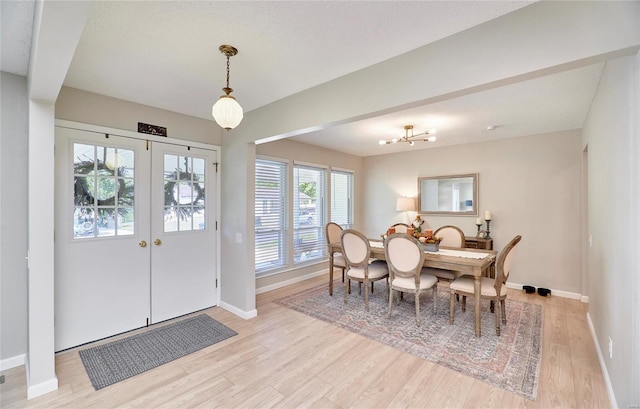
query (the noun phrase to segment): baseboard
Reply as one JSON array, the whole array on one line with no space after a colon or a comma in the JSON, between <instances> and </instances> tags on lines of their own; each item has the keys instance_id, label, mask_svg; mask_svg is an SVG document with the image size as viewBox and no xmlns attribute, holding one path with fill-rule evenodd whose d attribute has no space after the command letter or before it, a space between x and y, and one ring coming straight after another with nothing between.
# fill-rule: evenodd
<instances>
[{"instance_id":1,"label":"baseboard","mask_svg":"<svg viewBox=\"0 0 640 409\"><path fill-rule=\"evenodd\" d=\"M606 365L601 350L590 315L587 311L587 321L590 332L594 343L598 358L601 368L603 376L606 386L610 403L612 408L616 408L618 407L613 389Z\"/></svg>"},{"instance_id":2,"label":"baseboard","mask_svg":"<svg viewBox=\"0 0 640 409\"><path fill-rule=\"evenodd\" d=\"M578 300L582 302L588 302L588 297L578 293L569 292L560 290L551 289L551 295L560 297ZM522 290L523 288L523 284L516 283L510 282L506 282L506 286L511 289Z\"/></svg>"},{"instance_id":3,"label":"baseboard","mask_svg":"<svg viewBox=\"0 0 640 409\"><path fill-rule=\"evenodd\" d=\"M30 400L54 391L58 389L58 381L56 377L44 382L35 385L31 385L27 387L27 399Z\"/></svg>"},{"instance_id":4,"label":"baseboard","mask_svg":"<svg viewBox=\"0 0 640 409\"><path fill-rule=\"evenodd\" d=\"M2 371L25 365L26 359L26 354L21 354L16 356L0 360L0 371Z\"/></svg>"},{"instance_id":5,"label":"baseboard","mask_svg":"<svg viewBox=\"0 0 640 409\"><path fill-rule=\"evenodd\" d=\"M232 305L225 302L220 302L219 306L224 309L243 319L249 319L253 318L257 316L257 310L255 309L248 311L242 310Z\"/></svg>"},{"instance_id":6,"label":"baseboard","mask_svg":"<svg viewBox=\"0 0 640 409\"><path fill-rule=\"evenodd\" d=\"M287 280L272 284L267 286L261 287L256 289L256 294L259 294L277 289L303 281L312 278L326 274L328 274L328 269L323 269L323 270L310 273Z\"/></svg>"}]
</instances>

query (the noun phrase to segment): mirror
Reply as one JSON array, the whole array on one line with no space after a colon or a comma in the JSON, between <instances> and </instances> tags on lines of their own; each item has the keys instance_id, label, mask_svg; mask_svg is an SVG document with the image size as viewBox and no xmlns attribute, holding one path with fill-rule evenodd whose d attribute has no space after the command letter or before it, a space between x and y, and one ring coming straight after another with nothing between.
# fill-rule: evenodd
<instances>
[{"instance_id":1,"label":"mirror","mask_svg":"<svg viewBox=\"0 0 640 409\"><path fill-rule=\"evenodd\" d=\"M471 215L477 215L478 189L478 173L474 174L452 175L443 176L425 177L418 178L418 213L423 214Z\"/></svg>"}]
</instances>

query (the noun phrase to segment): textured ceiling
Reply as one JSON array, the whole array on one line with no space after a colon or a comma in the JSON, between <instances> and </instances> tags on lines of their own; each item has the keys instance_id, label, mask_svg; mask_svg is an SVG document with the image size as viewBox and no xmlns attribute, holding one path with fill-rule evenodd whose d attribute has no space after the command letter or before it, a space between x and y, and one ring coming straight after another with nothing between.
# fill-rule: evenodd
<instances>
[{"instance_id":1,"label":"textured ceiling","mask_svg":"<svg viewBox=\"0 0 640 409\"><path fill-rule=\"evenodd\" d=\"M360 156L367 156L452 145L480 142L488 140L578 129L582 128L604 67L604 62L589 66L468 95L412 109L323 130L292 138L299 141L338 150ZM416 142L412 148L406 143L397 143L393 145L378 145L378 141L405 136L404 125L414 125L415 134L435 128L437 140L433 142ZM495 126L494 130L487 130L488 126Z\"/></svg>"},{"instance_id":2,"label":"textured ceiling","mask_svg":"<svg viewBox=\"0 0 640 409\"><path fill-rule=\"evenodd\" d=\"M1 71L23 76L27 75L28 64L31 47L31 39L35 6L35 0L21 1L8 1L2 0L0 3L0 25L1 29L0 42L0 65Z\"/></svg>"},{"instance_id":3,"label":"textured ceiling","mask_svg":"<svg viewBox=\"0 0 640 409\"><path fill-rule=\"evenodd\" d=\"M225 58L218 50L219 44L230 44L239 49L239 54L231 59L231 86L238 101L248 111L341 76L393 57L527 5L523 2L439 2L329 1L187 2L172 1L168 2L96 2L77 49L64 85L210 119L210 107L222 93L225 77Z\"/></svg>"},{"instance_id":4,"label":"textured ceiling","mask_svg":"<svg viewBox=\"0 0 640 409\"><path fill-rule=\"evenodd\" d=\"M257 1L96 1L66 76L64 85L92 92L211 120L211 106L223 92L226 59L218 50L219 44L230 44L239 48L239 54L231 59L231 88L246 112L352 72L391 58L529 5L529 1ZM414 149L578 128L582 126L602 69L601 64L466 96L300 136L294 139L362 156L388 153L410 148L407 144L379 146L377 140L402 136L404 124L414 124L417 132L435 127L439 129L435 144L419 143ZM22 75L27 73L34 2L2 0L2 70ZM485 131L487 125L498 125L494 131Z\"/></svg>"}]
</instances>

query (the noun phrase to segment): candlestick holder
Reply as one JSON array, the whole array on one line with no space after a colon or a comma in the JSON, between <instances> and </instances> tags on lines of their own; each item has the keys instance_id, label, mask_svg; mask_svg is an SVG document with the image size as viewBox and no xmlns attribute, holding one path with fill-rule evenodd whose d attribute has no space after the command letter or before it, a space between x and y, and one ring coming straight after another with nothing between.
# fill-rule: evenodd
<instances>
[{"instance_id":1,"label":"candlestick holder","mask_svg":"<svg viewBox=\"0 0 640 409\"><path fill-rule=\"evenodd\" d=\"M486 224L487 226L485 238L488 239L490 239L490 225L491 219L486 219Z\"/></svg>"},{"instance_id":2,"label":"candlestick holder","mask_svg":"<svg viewBox=\"0 0 640 409\"><path fill-rule=\"evenodd\" d=\"M477 228L477 236L480 232L481 224L476 224Z\"/></svg>"}]
</instances>

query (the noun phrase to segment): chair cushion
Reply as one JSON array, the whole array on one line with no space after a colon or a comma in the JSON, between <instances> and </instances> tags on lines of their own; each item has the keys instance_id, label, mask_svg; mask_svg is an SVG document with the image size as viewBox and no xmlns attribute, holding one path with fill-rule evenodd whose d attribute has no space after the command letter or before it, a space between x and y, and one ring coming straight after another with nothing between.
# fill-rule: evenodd
<instances>
[{"instance_id":1,"label":"chair cushion","mask_svg":"<svg viewBox=\"0 0 640 409\"><path fill-rule=\"evenodd\" d=\"M415 290L415 279L412 277L395 277L391 283L392 287L396 289L400 289ZM437 284L437 278L434 276L425 274L421 274L420 277L419 288L422 289L429 288Z\"/></svg>"},{"instance_id":2,"label":"chair cushion","mask_svg":"<svg viewBox=\"0 0 640 409\"><path fill-rule=\"evenodd\" d=\"M461 276L463 274L460 272L454 271L435 268L425 267L421 271L422 274L427 274L432 275L439 278L445 279L451 281Z\"/></svg>"},{"instance_id":3,"label":"chair cushion","mask_svg":"<svg viewBox=\"0 0 640 409\"><path fill-rule=\"evenodd\" d=\"M334 259L333 264L334 262L334 267L343 268L347 267L346 266L346 260L344 256L342 254L338 253L334 253Z\"/></svg>"},{"instance_id":4,"label":"chair cushion","mask_svg":"<svg viewBox=\"0 0 640 409\"><path fill-rule=\"evenodd\" d=\"M377 263L373 263L368 266L369 275L368 273L369 279L373 280L385 277L389 274L388 269L386 264ZM364 279L364 268L356 268L352 267L352 268L348 270L347 275L349 277Z\"/></svg>"},{"instance_id":5,"label":"chair cushion","mask_svg":"<svg viewBox=\"0 0 640 409\"><path fill-rule=\"evenodd\" d=\"M474 292L474 280L471 278L461 277L451 282L450 286L451 290L460 291L473 294ZM494 287L495 280L487 277L481 277L481 296L494 297L496 296L496 291ZM507 293L507 288L504 284L501 288L500 296L505 296Z\"/></svg>"}]
</instances>

